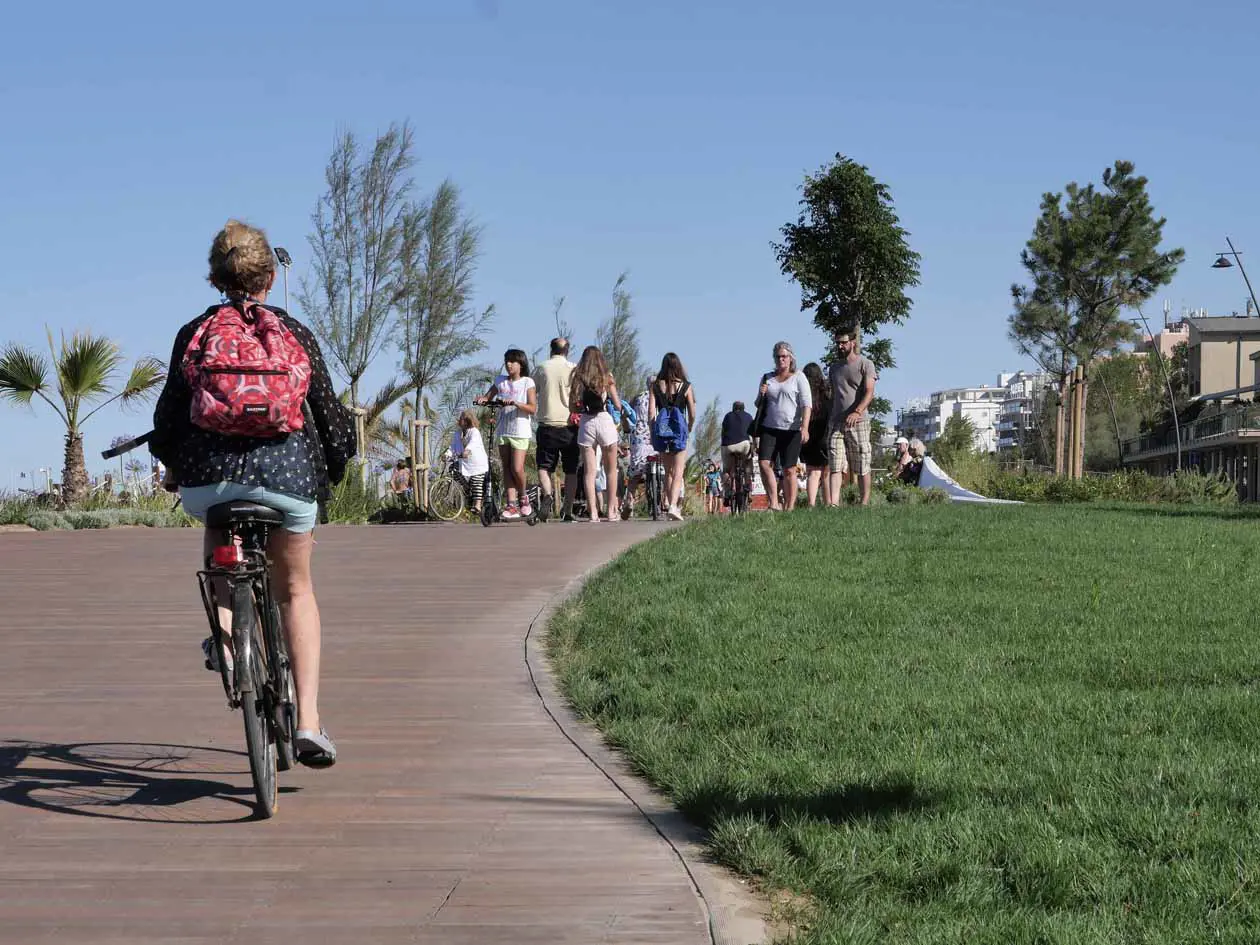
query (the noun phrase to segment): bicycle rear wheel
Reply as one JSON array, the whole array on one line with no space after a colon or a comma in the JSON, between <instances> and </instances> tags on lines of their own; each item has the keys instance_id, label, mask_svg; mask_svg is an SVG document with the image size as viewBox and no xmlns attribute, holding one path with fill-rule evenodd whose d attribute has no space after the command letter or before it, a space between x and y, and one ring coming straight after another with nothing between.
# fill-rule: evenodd
<instances>
[{"instance_id":1,"label":"bicycle rear wheel","mask_svg":"<svg viewBox=\"0 0 1260 945\"><path fill-rule=\"evenodd\" d=\"M443 476L435 481L430 487L429 500L429 513L441 521L452 521L459 517L465 506L464 488L452 478L448 476Z\"/></svg>"},{"instance_id":2,"label":"bicycle rear wheel","mask_svg":"<svg viewBox=\"0 0 1260 945\"><path fill-rule=\"evenodd\" d=\"M248 581L239 581L233 588L232 636L235 653L235 671L241 699L249 764L260 816L268 818L275 814L278 804L277 767L277 752L271 718L265 648L252 587Z\"/></svg>"},{"instance_id":3,"label":"bicycle rear wheel","mask_svg":"<svg viewBox=\"0 0 1260 945\"><path fill-rule=\"evenodd\" d=\"M296 762L296 702L295 685L281 615L277 604L272 600L270 605L271 611L271 652L275 654L275 671L272 675L273 698L271 699L273 732L277 751L277 767L280 772L290 770Z\"/></svg>"}]
</instances>

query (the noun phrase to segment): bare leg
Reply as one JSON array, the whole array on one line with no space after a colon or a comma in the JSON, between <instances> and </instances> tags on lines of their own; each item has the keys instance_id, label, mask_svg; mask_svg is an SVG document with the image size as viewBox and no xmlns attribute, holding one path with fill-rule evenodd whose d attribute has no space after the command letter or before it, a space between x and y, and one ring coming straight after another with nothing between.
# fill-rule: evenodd
<instances>
[{"instance_id":1,"label":"bare leg","mask_svg":"<svg viewBox=\"0 0 1260 945\"><path fill-rule=\"evenodd\" d=\"M829 504L833 506L841 505L842 473L833 471L829 473L828 478Z\"/></svg>"},{"instance_id":2,"label":"bare leg","mask_svg":"<svg viewBox=\"0 0 1260 945\"><path fill-rule=\"evenodd\" d=\"M799 486L795 468L788 468L784 470L784 508L787 510L792 510L796 508L796 503Z\"/></svg>"},{"instance_id":3,"label":"bare leg","mask_svg":"<svg viewBox=\"0 0 1260 945\"><path fill-rule=\"evenodd\" d=\"M604 449L603 458L606 478L607 516L610 521L616 521L620 519L620 505L617 492L618 482L617 447L613 445Z\"/></svg>"},{"instance_id":4,"label":"bare leg","mask_svg":"<svg viewBox=\"0 0 1260 945\"><path fill-rule=\"evenodd\" d=\"M582 449L584 469L584 482L588 508L588 514L591 521L598 521L599 513L595 483L597 475L597 465L598 460L594 446L584 446Z\"/></svg>"},{"instance_id":5,"label":"bare leg","mask_svg":"<svg viewBox=\"0 0 1260 945\"><path fill-rule=\"evenodd\" d=\"M781 510L778 500L778 484L771 460L767 459L759 461L761 475L770 509L775 510Z\"/></svg>"},{"instance_id":6,"label":"bare leg","mask_svg":"<svg viewBox=\"0 0 1260 945\"><path fill-rule=\"evenodd\" d=\"M539 486L541 494L547 496L553 496L553 482L551 472L540 467L539 466L538 471Z\"/></svg>"},{"instance_id":7,"label":"bare leg","mask_svg":"<svg viewBox=\"0 0 1260 945\"><path fill-rule=\"evenodd\" d=\"M579 484L579 478L575 472L572 474L566 473L564 484L564 498L563 515L572 515L573 506Z\"/></svg>"},{"instance_id":8,"label":"bare leg","mask_svg":"<svg viewBox=\"0 0 1260 945\"><path fill-rule=\"evenodd\" d=\"M667 469L670 474L668 485L670 505L671 508L679 508L680 498L684 476L686 454L684 450L667 456Z\"/></svg>"},{"instance_id":9,"label":"bare leg","mask_svg":"<svg viewBox=\"0 0 1260 945\"><path fill-rule=\"evenodd\" d=\"M505 502L507 506L515 505L517 496L514 477L515 475L513 454L515 451L508 444L502 444L499 449L505 492Z\"/></svg>"},{"instance_id":10,"label":"bare leg","mask_svg":"<svg viewBox=\"0 0 1260 945\"><path fill-rule=\"evenodd\" d=\"M272 534L268 544L268 553L272 563L272 589L279 604L292 662L298 703L298 729L319 731L320 727L318 706L321 648L321 622L312 582L310 565L313 546L313 532L299 534L279 529Z\"/></svg>"},{"instance_id":11,"label":"bare leg","mask_svg":"<svg viewBox=\"0 0 1260 945\"><path fill-rule=\"evenodd\" d=\"M871 488L872 478L871 474L867 473L859 477L861 496L861 505L870 505Z\"/></svg>"},{"instance_id":12,"label":"bare leg","mask_svg":"<svg viewBox=\"0 0 1260 945\"><path fill-rule=\"evenodd\" d=\"M808 469L807 480L807 500L808 506L812 508L816 506L817 502L820 485L824 485L823 480L823 470L818 467L812 467ZM824 502L826 499L826 492L824 488Z\"/></svg>"},{"instance_id":13,"label":"bare leg","mask_svg":"<svg viewBox=\"0 0 1260 945\"><path fill-rule=\"evenodd\" d=\"M512 449L512 472L516 487L516 491L522 504L528 502L528 496L526 490L525 468L526 450Z\"/></svg>"}]
</instances>

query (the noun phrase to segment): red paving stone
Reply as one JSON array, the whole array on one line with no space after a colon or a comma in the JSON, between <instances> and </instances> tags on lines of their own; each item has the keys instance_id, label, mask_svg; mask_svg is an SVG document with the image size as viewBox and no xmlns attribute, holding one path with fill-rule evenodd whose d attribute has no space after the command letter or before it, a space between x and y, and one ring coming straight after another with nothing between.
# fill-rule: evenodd
<instances>
[{"instance_id":1,"label":"red paving stone","mask_svg":"<svg viewBox=\"0 0 1260 945\"><path fill-rule=\"evenodd\" d=\"M321 711L341 750L334 769L283 773L279 814L270 821L255 821L240 715L227 711L218 677L201 669L198 645L205 628L193 577L201 540L195 531L130 530L0 535L0 943L129 943L444 943L703 943L709 940L701 904L673 852L626 799L557 730L538 700L523 662L523 636L531 618L567 581L653 531L638 523L613 526L325 528L318 533L316 579L326 631Z\"/></svg>"}]
</instances>

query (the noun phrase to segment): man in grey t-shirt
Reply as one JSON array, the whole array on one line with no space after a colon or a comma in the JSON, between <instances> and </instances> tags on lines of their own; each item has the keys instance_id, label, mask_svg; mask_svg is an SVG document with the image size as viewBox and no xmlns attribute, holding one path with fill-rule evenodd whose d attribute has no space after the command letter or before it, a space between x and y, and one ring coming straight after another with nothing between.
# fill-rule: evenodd
<instances>
[{"instance_id":1,"label":"man in grey t-shirt","mask_svg":"<svg viewBox=\"0 0 1260 945\"><path fill-rule=\"evenodd\" d=\"M832 409L829 427L830 434L829 467L832 505L839 505L841 486L856 479L860 484L862 505L868 505L870 500L872 447L870 418L866 413L874 396L876 373L873 362L858 353L857 328L839 331L834 337L838 358L830 367L828 376L832 394Z\"/></svg>"}]
</instances>

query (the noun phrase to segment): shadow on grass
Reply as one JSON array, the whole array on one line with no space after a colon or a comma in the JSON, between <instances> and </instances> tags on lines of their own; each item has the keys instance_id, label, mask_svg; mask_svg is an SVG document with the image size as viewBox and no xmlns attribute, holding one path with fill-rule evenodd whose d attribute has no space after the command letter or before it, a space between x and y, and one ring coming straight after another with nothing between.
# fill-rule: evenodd
<instances>
[{"instance_id":1,"label":"shadow on grass","mask_svg":"<svg viewBox=\"0 0 1260 945\"><path fill-rule=\"evenodd\" d=\"M0 802L62 814L146 823L223 824L259 819L252 788L238 787L215 776L232 775L248 777L248 763L242 752L180 745L136 743L96 743L56 744L15 740L0 741ZM301 789L281 786L281 794Z\"/></svg>"},{"instance_id":2,"label":"shadow on grass","mask_svg":"<svg viewBox=\"0 0 1260 945\"><path fill-rule=\"evenodd\" d=\"M707 829L722 819L751 816L772 826L802 818L836 824L874 821L907 814L912 814L941 806L947 798L946 792L925 791L908 779L892 779L876 785L841 785L827 789L806 793L780 792L756 794L738 794L723 786L699 789L678 801L680 809L692 821Z\"/></svg>"},{"instance_id":3,"label":"shadow on grass","mask_svg":"<svg viewBox=\"0 0 1260 945\"><path fill-rule=\"evenodd\" d=\"M1260 504L1232 505L1148 503L1096 503L1081 505L1094 511L1152 516L1170 518L1209 518L1221 520L1260 520Z\"/></svg>"}]
</instances>

